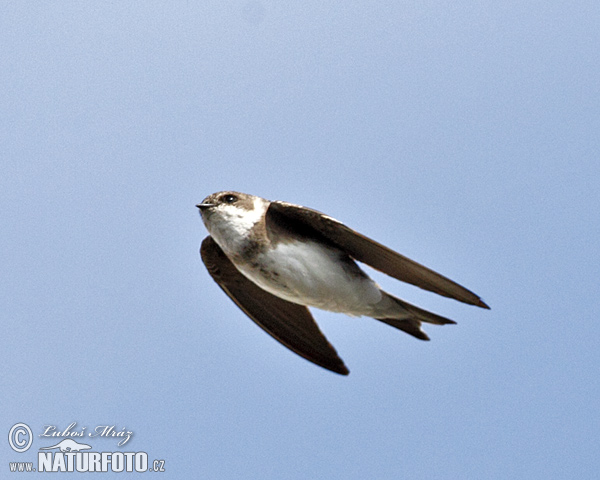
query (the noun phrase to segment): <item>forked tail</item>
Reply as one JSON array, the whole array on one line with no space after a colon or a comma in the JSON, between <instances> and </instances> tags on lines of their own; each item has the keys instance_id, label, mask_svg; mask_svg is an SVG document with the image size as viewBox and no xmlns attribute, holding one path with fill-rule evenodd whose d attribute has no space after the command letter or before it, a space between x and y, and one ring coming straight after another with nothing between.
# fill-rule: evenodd
<instances>
[{"instance_id":1,"label":"forked tail","mask_svg":"<svg viewBox=\"0 0 600 480\"><path fill-rule=\"evenodd\" d=\"M451 324L457 324L454 321L444 317L412 305L389 294L385 293L388 297L401 307L405 314L397 318L376 318L377 320L399 329L421 340L429 340L429 337L421 329L422 322L440 325Z\"/></svg>"}]
</instances>

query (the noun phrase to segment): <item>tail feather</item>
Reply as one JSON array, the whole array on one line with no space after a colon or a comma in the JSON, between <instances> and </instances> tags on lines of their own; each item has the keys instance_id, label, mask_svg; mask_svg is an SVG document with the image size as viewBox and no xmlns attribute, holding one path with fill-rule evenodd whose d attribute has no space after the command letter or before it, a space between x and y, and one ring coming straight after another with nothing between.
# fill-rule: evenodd
<instances>
[{"instance_id":1,"label":"tail feather","mask_svg":"<svg viewBox=\"0 0 600 480\"><path fill-rule=\"evenodd\" d=\"M411 319L398 319L378 318L376 319L391 326L399 329L412 336L417 338L421 340L428 341L430 340L426 333L421 330L421 323L419 320Z\"/></svg>"},{"instance_id":2,"label":"tail feather","mask_svg":"<svg viewBox=\"0 0 600 480\"><path fill-rule=\"evenodd\" d=\"M407 313L396 318L376 318L377 320L399 329L421 340L429 340L429 337L421 329L422 322L440 325L451 324L457 323L447 318L425 310L415 306L386 293L388 298L392 300L401 307Z\"/></svg>"}]
</instances>

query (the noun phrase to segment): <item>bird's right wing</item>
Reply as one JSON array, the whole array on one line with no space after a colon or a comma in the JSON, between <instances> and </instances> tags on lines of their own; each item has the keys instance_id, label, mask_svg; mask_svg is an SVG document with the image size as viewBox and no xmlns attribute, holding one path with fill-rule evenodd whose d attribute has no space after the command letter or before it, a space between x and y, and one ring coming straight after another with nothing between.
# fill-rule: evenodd
<instances>
[{"instance_id":1,"label":"bird's right wing","mask_svg":"<svg viewBox=\"0 0 600 480\"><path fill-rule=\"evenodd\" d=\"M202 243L200 252L202 260L210 274L220 287L236 304L243 311L259 326L274 338L291 350L308 360L322 367L343 375L348 375L349 371L333 347L320 330L309 311L307 307L281 299L262 289L242 275L212 238L208 236Z\"/></svg>"},{"instance_id":2,"label":"bird's right wing","mask_svg":"<svg viewBox=\"0 0 600 480\"><path fill-rule=\"evenodd\" d=\"M267 224L272 223L277 224L280 229L292 229L303 236L317 235L333 244L355 259L397 279L450 298L466 303L489 309L488 305L484 303L478 295L444 276L416 262L357 232L335 219L315 210L281 201L273 201L270 205L267 212Z\"/></svg>"}]
</instances>

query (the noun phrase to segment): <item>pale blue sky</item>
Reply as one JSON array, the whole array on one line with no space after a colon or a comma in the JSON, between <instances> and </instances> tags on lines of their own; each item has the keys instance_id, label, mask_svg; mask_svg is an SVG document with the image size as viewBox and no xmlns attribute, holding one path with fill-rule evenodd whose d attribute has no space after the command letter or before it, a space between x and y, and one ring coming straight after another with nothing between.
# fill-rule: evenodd
<instances>
[{"instance_id":1,"label":"pale blue sky","mask_svg":"<svg viewBox=\"0 0 600 480\"><path fill-rule=\"evenodd\" d=\"M129 448L167 461L161 478L361 479L503 479L596 478L600 469L599 366L600 106L600 4L596 2L525 1L493 2L239 2L4 2L0 9L0 223L0 310L4 327L0 349L2 409L0 432L4 439L13 424L24 421L39 435L47 423L60 427L114 424L134 431ZM459 322L456 326L425 328L433 341L423 343L375 321L313 310L316 319L352 372L348 378L332 374L292 354L257 328L215 285L199 259L198 248L206 233L194 206L208 194L226 188L315 207L474 290L493 308L486 312L373 274L388 291ZM30 451L17 455L5 441L0 448L1 469L10 461L31 461L48 440L36 438ZM96 451L114 451L109 439L94 440Z\"/></svg>"}]
</instances>

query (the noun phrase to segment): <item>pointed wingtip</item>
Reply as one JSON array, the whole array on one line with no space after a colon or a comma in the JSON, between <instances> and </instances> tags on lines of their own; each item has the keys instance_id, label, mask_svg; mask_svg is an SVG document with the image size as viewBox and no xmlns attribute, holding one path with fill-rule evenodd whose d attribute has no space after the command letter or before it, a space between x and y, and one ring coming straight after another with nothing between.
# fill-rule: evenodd
<instances>
[{"instance_id":1,"label":"pointed wingtip","mask_svg":"<svg viewBox=\"0 0 600 480\"><path fill-rule=\"evenodd\" d=\"M475 305L485 309L491 310L491 309L483 300L479 299L478 303Z\"/></svg>"},{"instance_id":2,"label":"pointed wingtip","mask_svg":"<svg viewBox=\"0 0 600 480\"><path fill-rule=\"evenodd\" d=\"M350 371L349 370L344 363L334 366L329 366L323 367L335 373L345 376L349 375Z\"/></svg>"}]
</instances>

